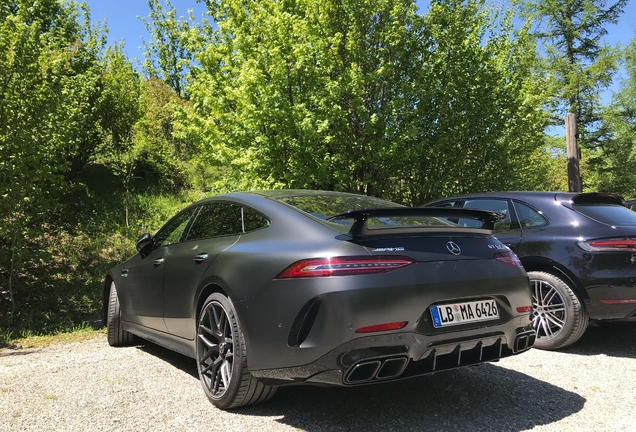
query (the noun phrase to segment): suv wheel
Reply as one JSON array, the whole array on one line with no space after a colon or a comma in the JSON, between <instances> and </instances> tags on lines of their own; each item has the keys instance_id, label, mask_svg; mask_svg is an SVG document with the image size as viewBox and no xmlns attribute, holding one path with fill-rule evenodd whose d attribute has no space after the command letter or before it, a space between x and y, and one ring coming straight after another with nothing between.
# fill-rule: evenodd
<instances>
[{"instance_id":1,"label":"suv wheel","mask_svg":"<svg viewBox=\"0 0 636 432\"><path fill-rule=\"evenodd\" d=\"M547 350L553 350L565 347L575 342L584 334L589 321L589 317L584 305L576 295L570 286L560 278L552 274L544 272L533 271L528 273L530 281L533 300L533 323L537 336L534 347Z\"/></svg>"}]
</instances>

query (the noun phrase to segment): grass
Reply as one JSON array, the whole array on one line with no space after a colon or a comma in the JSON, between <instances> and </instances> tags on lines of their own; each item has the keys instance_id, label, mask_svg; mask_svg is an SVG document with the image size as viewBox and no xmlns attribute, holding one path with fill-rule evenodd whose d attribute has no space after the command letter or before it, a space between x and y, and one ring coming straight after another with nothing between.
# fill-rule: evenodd
<instances>
[{"instance_id":1,"label":"grass","mask_svg":"<svg viewBox=\"0 0 636 432\"><path fill-rule=\"evenodd\" d=\"M2 339L0 337L0 348L10 346L25 348L39 348L54 344L65 344L84 341L100 337L105 337L106 332L106 328L96 329L88 327L84 328L79 328L73 331L65 332L49 335L40 335L26 334L21 337L13 338L6 340L4 346L2 343Z\"/></svg>"},{"instance_id":2,"label":"grass","mask_svg":"<svg viewBox=\"0 0 636 432\"><path fill-rule=\"evenodd\" d=\"M195 191L169 192L141 186L124 201L125 193L106 172L93 177L94 185L87 181L85 185L70 190L57 200L57 204L46 217L32 223L40 228L29 238L21 269L13 281L14 311L11 306L6 281L8 264L0 260L0 348L15 344L26 346L80 340L83 334L92 335L102 327L102 297L103 281L108 269L135 254L135 241L143 232L154 232L175 213L200 197L200 193ZM126 204L128 211L128 226L126 222Z\"/></svg>"}]
</instances>

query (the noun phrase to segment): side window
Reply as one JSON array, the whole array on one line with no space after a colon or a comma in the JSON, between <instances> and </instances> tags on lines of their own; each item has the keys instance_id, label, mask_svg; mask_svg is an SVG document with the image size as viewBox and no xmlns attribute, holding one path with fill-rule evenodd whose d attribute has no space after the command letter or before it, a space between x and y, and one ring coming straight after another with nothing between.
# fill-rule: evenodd
<instances>
[{"instance_id":1,"label":"side window","mask_svg":"<svg viewBox=\"0 0 636 432\"><path fill-rule=\"evenodd\" d=\"M183 234L191 218L196 212L197 208L192 208L181 213L176 216L160 229L153 239L154 248L158 248L163 246L167 246L181 241Z\"/></svg>"},{"instance_id":2,"label":"side window","mask_svg":"<svg viewBox=\"0 0 636 432\"><path fill-rule=\"evenodd\" d=\"M505 219L498 222L494 225L494 230L504 230L511 229L512 225L512 221L509 212L509 208L507 200L489 199L478 199L476 200L466 200L464 204L463 208L487 210L500 212L506 215ZM465 226L472 226L470 225L465 225L462 222L474 224L476 221L472 220L460 219L460 225Z\"/></svg>"},{"instance_id":3,"label":"side window","mask_svg":"<svg viewBox=\"0 0 636 432\"><path fill-rule=\"evenodd\" d=\"M241 234L243 230L242 226L241 207L235 205L223 203L215 203L202 206L201 210L197 215L187 236L187 241L203 239L226 235Z\"/></svg>"},{"instance_id":4,"label":"side window","mask_svg":"<svg viewBox=\"0 0 636 432\"><path fill-rule=\"evenodd\" d=\"M268 226L269 222L266 218L254 210L243 206L243 224L244 232L249 232L257 230Z\"/></svg>"},{"instance_id":5,"label":"side window","mask_svg":"<svg viewBox=\"0 0 636 432\"><path fill-rule=\"evenodd\" d=\"M522 228L527 228L538 227L542 226L547 225L547 220L539 212L524 204L518 202L514 202L515 209L519 218L519 221Z\"/></svg>"}]
</instances>

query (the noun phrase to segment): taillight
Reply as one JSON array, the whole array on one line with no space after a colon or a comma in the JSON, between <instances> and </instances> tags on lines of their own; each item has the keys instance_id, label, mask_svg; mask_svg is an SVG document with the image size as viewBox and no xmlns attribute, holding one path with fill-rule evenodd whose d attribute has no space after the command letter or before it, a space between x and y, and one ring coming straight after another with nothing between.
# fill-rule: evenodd
<instances>
[{"instance_id":1,"label":"taillight","mask_svg":"<svg viewBox=\"0 0 636 432\"><path fill-rule=\"evenodd\" d=\"M532 306L521 306L516 308L517 312L520 313L530 312L534 309L533 308Z\"/></svg>"},{"instance_id":2,"label":"taillight","mask_svg":"<svg viewBox=\"0 0 636 432\"><path fill-rule=\"evenodd\" d=\"M505 263L508 264L516 266L522 266L522 265L520 261L516 255L511 251L507 251L505 252L501 252L497 253L494 255L494 259Z\"/></svg>"},{"instance_id":3,"label":"taillight","mask_svg":"<svg viewBox=\"0 0 636 432\"><path fill-rule=\"evenodd\" d=\"M393 257L379 256L377 257L345 257L321 258L302 260L291 265L280 273L275 279L303 278L359 275L385 273L402 268L415 263L415 261L406 257Z\"/></svg>"},{"instance_id":4,"label":"taillight","mask_svg":"<svg viewBox=\"0 0 636 432\"><path fill-rule=\"evenodd\" d=\"M577 243L580 248L587 251L601 252L606 251L613 251L636 252L636 239L602 239L604 240L581 241Z\"/></svg>"}]
</instances>

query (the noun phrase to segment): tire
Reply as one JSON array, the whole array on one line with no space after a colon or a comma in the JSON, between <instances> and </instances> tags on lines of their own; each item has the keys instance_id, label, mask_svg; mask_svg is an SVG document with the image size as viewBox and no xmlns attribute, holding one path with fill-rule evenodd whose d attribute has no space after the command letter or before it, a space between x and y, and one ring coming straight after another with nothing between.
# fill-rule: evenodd
<instances>
[{"instance_id":1,"label":"tire","mask_svg":"<svg viewBox=\"0 0 636 432\"><path fill-rule=\"evenodd\" d=\"M134 335L124 330L122 325L120 305L117 294L115 283L111 282L109 297L107 317L107 340L110 346L117 347L126 346L134 344Z\"/></svg>"},{"instance_id":2,"label":"tire","mask_svg":"<svg viewBox=\"0 0 636 432\"><path fill-rule=\"evenodd\" d=\"M531 285L533 304L533 323L537 336L534 347L545 350L554 350L565 347L574 343L583 335L588 326L589 316L584 305L568 284L558 277L550 273L533 271L528 273Z\"/></svg>"},{"instance_id":3,"label":"tire","mask_svg":"<svg viewBox=\"0 0 636 432\"><path fill-rule=\"evenodd\" d=\"M239 324L234 307L229 299L220 293L213 293L206 300L201 309L197 327L196 357L198 374L201 384L206 395L213 405L224 410L236 408L263 402L271 398L276 393L276 388L259 382L247 369L247 356L244 337Z\"/></svg>"}]
</instances>

